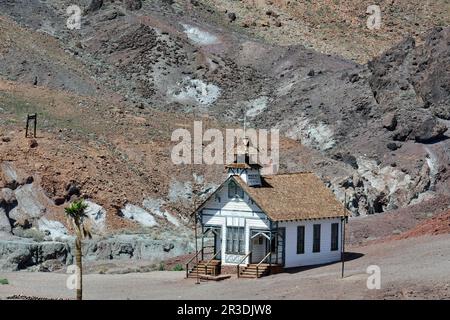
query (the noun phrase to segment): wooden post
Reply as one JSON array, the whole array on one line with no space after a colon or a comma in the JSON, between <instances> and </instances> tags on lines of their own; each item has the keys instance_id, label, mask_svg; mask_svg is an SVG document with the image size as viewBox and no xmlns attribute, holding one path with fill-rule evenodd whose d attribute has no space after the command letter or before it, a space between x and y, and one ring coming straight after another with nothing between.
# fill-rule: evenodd
<instances>
[{"instance_id":1,"label":"wooden post","mask_svg":"<svg viewBox=\"0 0 450 320\"><path fill-rule=\"evenodd\" d=\"M37 136L36 134L37 122L37 113L35 113L34 116L34 138L38 137Z\"/></svg>"},{"instance_id":2,"label":"wooden post","mask_svg":"<svg viewBox=\"0 0 450 320\"><path fill-rule=\"evenodd\" d=\"M202 230L201 243L202 249L204 248L204 235L205 237L204 232L205 232L204 229L203 224L201 224L201 232ZM201 261L204 261L204 251L202 250Z\"/></svg>"},{"instance_id":3,"label":"wooden post","mask_svg":"<svg viewBox=\"0 0 450 320\"><path fill-rule=\"evenodd\" d=\"M29 115L27 115L26 128L25 138L27 138L28 134L29 122Z\"/></svg>"},{"instance_id":4,"label":"wooden post","mask_svg":"<svg viewBox=\"0 0 450 320\"><path fill-rule=\"evenodd\" d=\"M272 272L271 268L272 262L272 237L273 235L272 230L270 230L269 235L270 236L269 243L269 276Z\"/></svg>"},{"instance_id":5,"label":"wooden post","mask_svg":"<svg viewBox=\"0 0 450 320\"><path fill-rule=\"evenodd\" d=\"M34 120L33 135L34 138L38 137L37 136L36 132L37 130L37 113L36 113L32 115L27 114L26 130L25 135L26 139L28 136L29 124L30 120Z\"/></svg>"},{"instance_id":6,"label":"wooden post","mask_svg":"<svg viewBox=\"0 0 450 320\"><path fill-rule=\"evenodd\" d=\"M195 211L194 216L195 241L196 260L196 284L200 284L199 277L199 270L198 251L198 246L197 227L197 214ZM195 200L194 202L194 207L195 205Z\"/></svg>"},{"instance_id":7,"label":"wooden post","mask_svg":"<svg viewBox=\"0 0 450 320\"><path fill-rule=\"evenodd\" d=\"M346 217L345 212L346 214L346 195L345 193L344 200L344 215L341 221L341 266L341 278L344 278L345 260L345 231Z\"/></svg>"}]
</instances>

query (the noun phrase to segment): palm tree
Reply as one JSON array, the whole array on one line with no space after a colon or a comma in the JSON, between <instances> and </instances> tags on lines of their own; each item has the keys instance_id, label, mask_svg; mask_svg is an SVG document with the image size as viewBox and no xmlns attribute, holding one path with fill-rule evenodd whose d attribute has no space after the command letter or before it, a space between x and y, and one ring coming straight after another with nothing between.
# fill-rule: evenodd
<instances>
[{"instance_id":1,"label":"palm tree","mask_svg":"<svg viewBox=\"0 0 450 320\"><path fill-rule=\"evenodd\" d=\"M90 231L84 222L84 219L88 217L85 212L88 206L83 199L72 202L69 207L65 208L65 212L67 217L70 221L74 229L76 234L75 247L75 253L77 269L77 300L82 300L82 249L81 251L82 243L82 239L86 237L92 238Z\"/></svg>"}]
</instances>

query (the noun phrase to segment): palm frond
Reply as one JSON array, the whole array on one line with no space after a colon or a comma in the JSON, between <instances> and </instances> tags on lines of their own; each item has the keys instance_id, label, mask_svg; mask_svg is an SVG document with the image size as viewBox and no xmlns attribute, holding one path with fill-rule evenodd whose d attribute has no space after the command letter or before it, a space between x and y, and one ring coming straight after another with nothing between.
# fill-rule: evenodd
<instances>
[{"instance_id":1,"label":"palm frond","mask_svg":"<svg viewBox=\"0 0 450 320\"><path fill-rule=\"evenodd\" d=\"M76 234L82 238L87 237L92 238L89 226L85 226L84 221L88 216L85 212L88 206L83 199L76 201L72 202L65 210L66 215L71 221L75 230Z\"/></svg>"}]
</instances>

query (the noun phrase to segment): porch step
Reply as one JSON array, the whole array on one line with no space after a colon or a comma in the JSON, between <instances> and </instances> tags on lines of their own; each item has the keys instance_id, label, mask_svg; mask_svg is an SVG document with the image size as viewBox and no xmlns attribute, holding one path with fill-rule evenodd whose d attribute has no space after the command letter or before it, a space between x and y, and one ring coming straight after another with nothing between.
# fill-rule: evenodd
<instances>
[{"instance_id":1,"label":"porch step","mask_svg":"<svg viewBox=\"0 0 450 320\"><path fill-rule=\"evenodd\" d=\"M231 278L231 275L220 275L216 276L206 275L201 275L200 278L202 280L207 280L220 281Z\"/></svg>"},{"instance_id":2,"label":"porch step","mask_svg":"<svg viewBox=\"0 0 450 320\"><path fill-rule=\"evenodd\" d=\"M258 278L269 275L272 269L272 273L278 273L280 268L281 270L282 268L283 267L277 265L261 264L257 268L257 264L250 264L240 269L239 276L239 277L246 278Z\"/></svg>"},{"instance_id":3,"label":"porch step","mask_svg":"<svg viewBox=\"0 0 450 320\"><path fill-rule=\"evenodd\" d=\"M220 275L221 264L221 260L212 260L206 267L207 261L201 261L196 265L191 268L188 273L188 278L193 278L197 277L197 273L200 276L216 276Z\"/></svg>"}]
</instances>

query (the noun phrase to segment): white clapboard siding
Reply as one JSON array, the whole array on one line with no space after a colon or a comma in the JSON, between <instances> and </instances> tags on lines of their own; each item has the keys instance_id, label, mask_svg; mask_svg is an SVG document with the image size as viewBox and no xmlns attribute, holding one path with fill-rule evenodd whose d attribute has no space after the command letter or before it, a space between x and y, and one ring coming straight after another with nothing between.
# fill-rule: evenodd
<instances>
[{"instance_id":1,"label":"white clapboard siding","mask_svg":"<svg viewBox=\"0 0 450 320\"><path fill-rule=\"evenodd\" d=\"M217 191L217 194L212 196L204 205L202 211L202 221L204 226L221 226L222 241L221 245L222 253L222 263L226 265L234 265L242 261L244 255L226 254L226 240L227 236L226 231L227 226L234 226L245 227L245 255L250 251L250 230L267 230L270 226L270 222L268 218L256 204L252 203L246 194L244 194L244 199L228 199L228 193L227 186L223 186L222 190ZM243 263L249 263L248 259Z\"/></svg>"},{"instance_id":2,"label":"white clapboard siding","mask_svg":"<svg viewBox=\"0 0 450 320\"><path fill-rule=\"evenodd\" d=\"M211 209L216 209L233 211L250 212L261 212L260 208L250 200L247 194L244 194L244 199L237 198L233 199L228 199L228 186L224 185L221 189L216 192L207 203L204 207Z\"/></svg>"},{"instance_id":3,"label":"white clapboard siding","mask_svg":"<svg viewBox=\"0 0 450 320\"><path fill-rule=\"evenodd\" d=\"M285 258L285 268L311 265L322 264L337 261L339 261L341 257L341 222L340 218L329 219L309 220L293 222L285 222L279 223L279 227L286 227L286 237L285 241L286 245ZM304 225L305 227L305 253L301 254L297 254L297 226ZM313 250L313 224L321 224L321 243L320 252L314 253ZM331 223L339 223L338 246L338 250L335 251L331 251Z\"/></svg>"}]
</instances>

